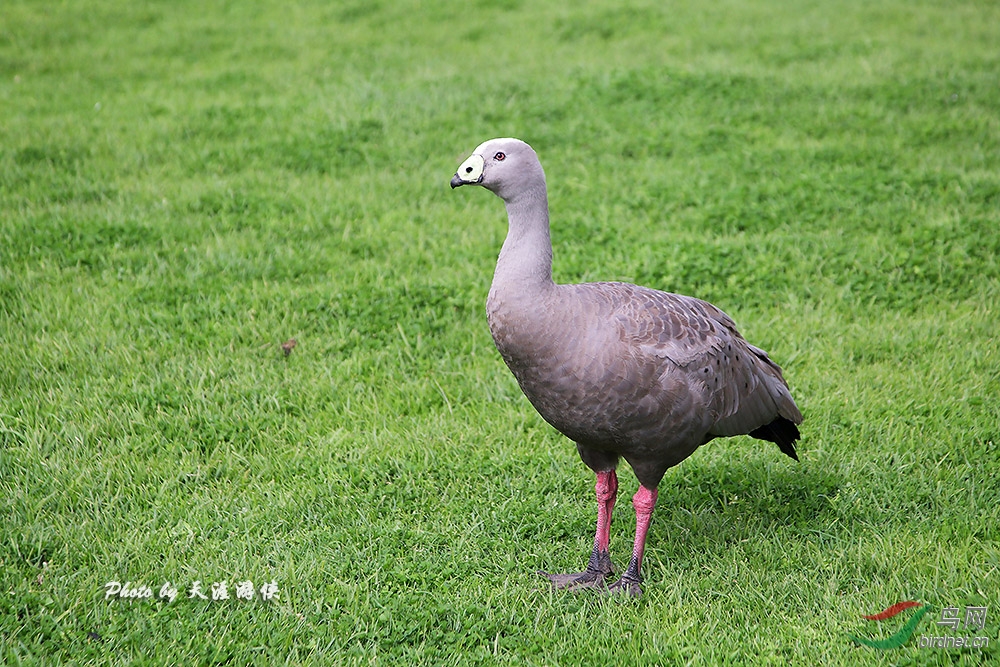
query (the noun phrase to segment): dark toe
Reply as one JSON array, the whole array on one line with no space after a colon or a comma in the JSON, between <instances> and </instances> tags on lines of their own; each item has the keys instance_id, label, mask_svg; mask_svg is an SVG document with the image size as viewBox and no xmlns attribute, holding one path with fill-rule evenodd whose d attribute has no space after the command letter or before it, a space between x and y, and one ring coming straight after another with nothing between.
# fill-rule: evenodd
<instances>
[{"instance_id":1,"label":"dark toe","mask_svg":"<svg viewBox=\"0 0 1000 667\"><path fill-rule=\"evenodd\" d=\"M609 593L616 593L625 594L631 597L639 597L642 593L639 580L629 577L624 576L607 587Z\"/></svg>"},{"instance_id":2,"label":"dark toe","mask_svg":"<svg viewBox=\"0 0 1000 667\"><path fill-rule=\"evenodd\" d=\"M588 588L605 588L605 576L603 573L594 571L587 571L576 573L548 573L540 570L538 574L542 575L549 579L552 583L553 588L559 590L576 590Z\"/></svg>"}]
</instances>

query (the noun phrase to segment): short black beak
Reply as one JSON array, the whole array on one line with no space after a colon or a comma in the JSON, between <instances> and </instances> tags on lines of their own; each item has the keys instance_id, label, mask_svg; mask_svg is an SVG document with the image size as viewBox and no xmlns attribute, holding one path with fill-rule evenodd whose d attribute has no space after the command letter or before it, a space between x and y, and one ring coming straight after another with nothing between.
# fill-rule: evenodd
<instances>
[{"instance_id":1,"label":"short black beak","mask_svg":"<svg viewBox=\"0 0 1000 667\"><path fill-rule=\"evenodd\" d=\"M463 181L457 173L451 178L450 184L452 189L453 189L466 184L466 181Z\"/></svg>"}]
</instances>

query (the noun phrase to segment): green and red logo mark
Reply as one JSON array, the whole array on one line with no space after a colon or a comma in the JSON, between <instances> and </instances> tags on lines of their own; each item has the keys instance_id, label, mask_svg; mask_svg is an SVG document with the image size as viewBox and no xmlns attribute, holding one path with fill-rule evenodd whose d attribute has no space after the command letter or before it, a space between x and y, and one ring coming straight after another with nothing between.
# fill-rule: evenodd
<instances>
[{"instance_id":1,"label":"green and red logo mark","mask_svg":"<svg viewBox=\"0 0 1000 667\"><path fill-rule=\"evenodd\" d=\"M862 616L865 620L874 621L882 621L890 619L911 608L919 608L896 633L885 639L874 640L851 635L851 640L859 644L880 649L888 649L900 647L908 641L913 634L917 625L926 613L930 612L930 607L923 603L915 601L904 601L895 604L876 614Z\"/></svg>"}]
</instances>

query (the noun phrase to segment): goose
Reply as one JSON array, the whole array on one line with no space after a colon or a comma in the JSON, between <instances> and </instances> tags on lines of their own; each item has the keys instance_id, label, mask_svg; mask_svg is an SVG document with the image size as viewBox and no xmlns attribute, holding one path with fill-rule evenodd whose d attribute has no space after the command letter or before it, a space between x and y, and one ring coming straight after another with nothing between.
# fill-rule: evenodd
<instances>
[{"instance_id":1,"label":"goose","mask_svg":"<svg viewBox=\"0 0 1000 667\"><path fill-rule=\"evenodd\" d=\"M718 437L744 435L776 443L782 452L797 461L795 446L803 418L776 363L740 335L733 320L720 309L702 300L620 282L557 284L553 280L546 178L537 154L527 143L510 137L482 142L449 181L452 188L468 185L482 186L504 200L509 229L499 254L486 305L489 327L496 347L527 399L543 419L575 443L581 460L596 474L597 522L593 549L582 573L538 573L548 578L555 589L591 589L640 596L643 553L659 486L666 470L690 456L698 447ZM618 490L616 467L624 457L640 483L632 501L636 516L635 538L628 566L616 581L609 551L611 517Z\"/></svg>"}]
</instances>

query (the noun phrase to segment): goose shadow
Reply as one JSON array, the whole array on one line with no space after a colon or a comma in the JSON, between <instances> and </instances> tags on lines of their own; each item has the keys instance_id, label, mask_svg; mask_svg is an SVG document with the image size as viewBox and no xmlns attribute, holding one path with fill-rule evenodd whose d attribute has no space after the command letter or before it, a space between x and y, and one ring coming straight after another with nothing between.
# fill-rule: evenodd
<instances>
[{"instance_id":1,"label":"goose shadow","mask_svg":"<svg viewBox=\"0 0 1000 667\"><path fill-rule=\"evenodd\" d=\"M723 552L733 544L779 533L803 535L827 533L843 514L833 501L846 480L840 471L805 460L799 463L771 461L762 456L736 465L731 458L716 457L702 461L689 460L667 474L660 485L656 511L650 533L650 544L669 560L694 552Z\"/></svg>"},{"instance_id":2,"label":"goose shadow","mask_svg":"<svg viewBox=\"0 0 1000 667\"><path fill-rule=\"evenodd\" d=\"M842 529L835 525L845 517L834 499L846 481L844 474L835 468L804 460L798 463L763 455L738 459L717 455L700 459L696 455L669 471L662 480L646 548L663 563L676 567L720 556L737 544L764 539L813 539ZM620 572L630 548L635 522L629 498L638 484L625 465L619 472L621 483L612 523L612 556L616 573ZM587 520L576 525L584 536L592 529L592 516L588 514ZM660 566L653 566L647 574L650 583L663 574ZM569 532L564 525L563 537L558 539L565 540Z\"/></svg>"}]
</instances>

